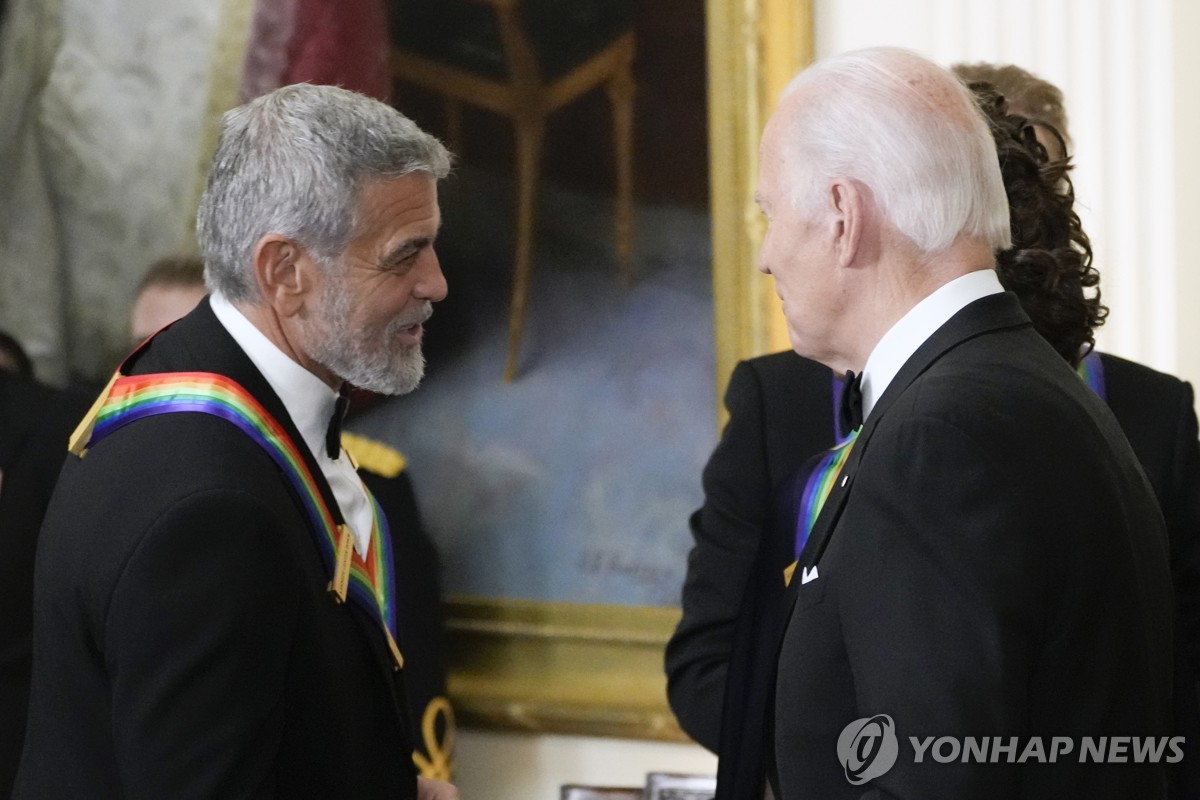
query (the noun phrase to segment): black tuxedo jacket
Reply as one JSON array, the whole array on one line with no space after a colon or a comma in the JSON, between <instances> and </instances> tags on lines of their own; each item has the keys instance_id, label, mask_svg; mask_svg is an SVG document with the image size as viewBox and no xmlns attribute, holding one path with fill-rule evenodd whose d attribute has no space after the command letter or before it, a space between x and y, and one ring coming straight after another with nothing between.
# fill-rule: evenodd
<instances>
[{"instance_id":1,"label":"black tuxedo jacket","mask_svg":"<svg viewBox=\"0 0 1200 800\"><path fill-rule=\"evenodd\" d=\"M792 612L781 644L776 681L774 754L780 800L803 797L992 798L1150 798L1166 796L1164 764L1093 765L1066 758L1049 765L917 762L908 737L1042 737L1073 737L1079 750L1084 736L1162 737L1171 732L1172 601L1165 526L1151 487L1110 411L1034 330L1013 295L1001 293L970 303L926 341L902 367L870 415L802 553L799 574L812 577L791 583ZM849 784L837 754L839 734L855 720L887 713L895 722L900 751L894 767L866 787Z\"/></svg>"},{"instance_id":2,"label":"black tuxedo jacket","mask_svg":"<svg viewBox=\"0 0 1200 800\"><path fill-rule=\"evenodd\" d=\"M762 616L782 602L782 568L792 560L785 552L791 545L782 538L766 536L774 491L812 456L834 445L832 374L828 368L787 351L739 363L733 372L724 398L730 418L703 473L704 505L690 517L690 525L695 544L689 555L682 595L683 616L667 646L665 659L669 702L682 728L700 744L724 757L729 748L721 747L722 709L732 652L741 653L771 639L777 645L782 620L776 612L769 621ZM761 730L762 720L746 720L741 698L731 718L747 721L735 734L739 741L744 730ZM734 686L743 686L753 673L744 666L735 666ZM770 572L779 577L757 583L747 592L752 577ZM775 644L765 660L773 664ZM751 660L761 666L763 655ZM760 597L759 587L770 593Z\"/></svg>"},{"instance_id":3,"label":"black tuxedo jacket","mask_svg":"<svg viewBox=\"0 0 1200 800\"><path fill-rule=\"evenodd\" d=\"M16 786L16 798L309 797L414 798L417 788L401 672L391 669L388 647L376 623L353 604L335 603L306 517L284 476L260 446L234 426L210 415L178 413L140 419L98 443L82 459L68 458L41 532L35 576L33 676L26 742ZM195 311L158 335L129 367L130 372L207 371L229 376L260 401L297 443L331 509L338 506L277 395L215 318L206 300Z\"/></svg>"},{"instance_id":4,"label":"black tuxedo jacket","mask_svg":"<svg viewBox=\"0 0 1200 800\"><path fill-rule=\"evenodd\" d=\"M743 361L734 371L726 391L729 423L705 470L706 505L691 518L695 540L683 594L684 617L668 647L667 666L672 706L686 732L719 755L719 798L762 798L764 736L784 609L781 569L793 559L794 510L789 503L771 503L802 463L834 444L830 370L788 351ZM1196 704L1192 696L1197 660L1197 599L1200 595L1200 454L1191 386L1179 380L1126 360L1102 354L1107 401L1153 485L1167 520L1177 598L1179 656L1187 659L1176 687L1177 730L1196 740ZM1196 760L1191 751L1172 778L1194 788L1200 784L1187 770ZM1189 790L1175 792L1177 797L1194 797Z\"/></svg>"},{"instance_id":5,"label":"black tuxedo jacket","mask_svg":"<svg viewBox=\"0 0 1200 800\"><path fill-rule=\"evenodd\" d=\"M29 691L32 616L33 572L37 535L67 449L69 435L88 408L89 401L0 370L0 798L10 795L22 747Z\"/></svg>"}]
</instances>

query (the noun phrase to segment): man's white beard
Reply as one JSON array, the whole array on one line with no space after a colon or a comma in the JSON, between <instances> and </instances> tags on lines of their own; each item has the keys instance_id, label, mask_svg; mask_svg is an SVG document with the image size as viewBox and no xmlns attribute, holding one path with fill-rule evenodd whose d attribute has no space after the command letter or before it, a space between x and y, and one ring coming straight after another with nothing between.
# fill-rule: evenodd
<instances>
[{"instance_id":1,"label":"man's white beard","mask_svg":"<svg viewBox=\"0 0 1200 800\"><path fill-rule=\"evenodd\" d=\"M349 323L352 302L349 292L335 280L329 280L322 294L317 314L304 322L303 327L310 358L353 386L387 395L407 394L418 386L424 374L425 361L420 345L402 345L394 341L401 332L424 320L429 314L428 306L415 318L398 317L390 322L379 336L369 336L361 331L352 330Z\"/></svg>"}]
</instances>

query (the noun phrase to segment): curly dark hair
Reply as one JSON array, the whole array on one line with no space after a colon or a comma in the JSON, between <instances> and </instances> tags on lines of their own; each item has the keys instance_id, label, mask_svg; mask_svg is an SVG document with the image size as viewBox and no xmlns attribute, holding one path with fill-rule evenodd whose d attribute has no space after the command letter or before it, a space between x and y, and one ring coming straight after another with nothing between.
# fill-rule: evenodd
<instances>
[{"instance_id":1,"label":"curly dark hair","mask_svg":"<svg viewBox=\"0 0 1200 800\"><path fill-rule=\"evenodd\" d=\"M997 271L1004 288L1015 293L1038 331L1073 367L1095 347L1094 329L1103 323L1109 309L1100 302L1099 273L1092 265L1092 251L1089 239L1074 208L1074 190L1068 174L1071 168L1070 157L1052 161L1036 136L1033 121L1009 112L1007 101L990 83L974 82L968 85L989 122L994 138L1010 208L1012 249L997 253ZM1042 131L1057 138L1065 154L1066 144L1058 130L1038 121Z\"/></svg>"}]
</instances>

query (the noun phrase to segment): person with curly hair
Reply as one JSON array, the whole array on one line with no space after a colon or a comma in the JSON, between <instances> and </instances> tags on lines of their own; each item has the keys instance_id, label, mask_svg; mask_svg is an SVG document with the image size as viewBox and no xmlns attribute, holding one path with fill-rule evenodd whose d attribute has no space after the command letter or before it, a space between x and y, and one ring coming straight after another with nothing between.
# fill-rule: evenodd
<instances>
[{"instance_id":1,"label":"person with curly hair","mask_svg":"<svg viewBox=\"0 0 1200 800\"><path fill-rule=\"evenodd\" d=\"M1006 98L989 82L968 83L987 119L994 138L1009 205L1013 247L997 253L997 272L1004 287L1017 295L1036 329L1068 362L1077 367L1095 346L1094 330L1105 322L1109 310L1100 302L1099 273L1092 265L1091 243L1074 208L1074 190L1069 176L1070 158L1052 159L1046 142L1063 143L1065 138L1055 129L1011 111Z\"/></svg>"},{"instance_id":2,"label":"person with curly hair","mask_svg":"<svg viewBox=\"0 0 1200 800\"><path fill-rule=\"evenodd\" d=\"M796 558L796 489L803 486L809 460L846 438L849 432L839 420L843 381L823 365L788 351L742 361L732 372L725 399L731 418L704 471L705 503L690 520L694 541L682 594L683 617L665 651L669 700L682 728L698 742L720 756L717 800L762 798L765 787L765 731L769 724L776 655L787 609L781 571ZM1189 384L1135 363L1095 351L1094 331L1106 318L1089 239L1074 209L1067 135L1060 90L1017 67L975 64L954 69L969 84L993 134L1010 209L1012 247L996 254L1000 284L1017 296L1036 329L1106 402L1124 431L1151 482L1167 522L1176 595L1177 683L1177 730L1194 730L1195 708L1194 677L1200 658L1200 457L1192 390ZM1189 796L1179 782L1187 779L1174 774L1173 796Z\"/></svg>"}]
</instances>

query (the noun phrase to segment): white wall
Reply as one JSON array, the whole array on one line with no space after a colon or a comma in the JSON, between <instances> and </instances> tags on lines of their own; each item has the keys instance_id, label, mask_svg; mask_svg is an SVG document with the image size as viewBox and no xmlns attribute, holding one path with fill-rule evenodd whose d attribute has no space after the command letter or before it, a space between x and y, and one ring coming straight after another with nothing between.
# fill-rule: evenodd
<instances>
[{"instance_id":1,"label":"white wall","mask_svg":"<svg viewBox=\"0 0 1200 800\"><path fill-rule=\"evenodd\" d=\"M587 737L513 734L459 730L455 755L456 781L464 800L558 800L560 786L567 783L612 786L643 786L648 771L715 775L716 758L698 746Z\"/></svg>"},{"instance_id":2,"label":"white wall","mask_svg":"<svg viewBox=\"0 0 1200 800\"><path fill-rule=\"evenodd\" d=\"M1200 29L1200 4L1192 0L1172 0L1173 45L1172 49L1174 102L1173 115L1175 186L1175 253L1178 265L1177 274L1178 280L1175 304L1179 335L1179 373L1195 382L1200 376L1200 313L1196 310L1200 297L1200 269L1192 255L1197 225L1200 221L1200 198L1197 191L1200 172L1200 100L1196 88L1196 79L1200 74L1200 48L1196 48L1195 35Z\"/></svg>"},{"instance_id":3,"label":"white wall","mask_svg":"<svg viewBox=\"0 0 1200 800\"><path fill-rule=\"evenodd\" d=\"M1200 177L1196 156L1185 159L1196 148L1197 123L1177 129L1176 97L1196 106L1195 81L1200 72L1194 37L1198 14L1194 0L828 0L814 0L817 56L873 45L897 45L915 48L943 64L959 61L1011 62L1022 66L1057 84L1065 93L1077 164L1074 178L1080 215L1092 241L1110 319L1097 337L1101 348L1194 381L1200 378L1200 324L1188 298L1200 299L1194 268L1179 247L1199 215L1200 205L1190 197ZM1191 206L1176 205L1180 196Z\"/></svg>"}]
</instances>

